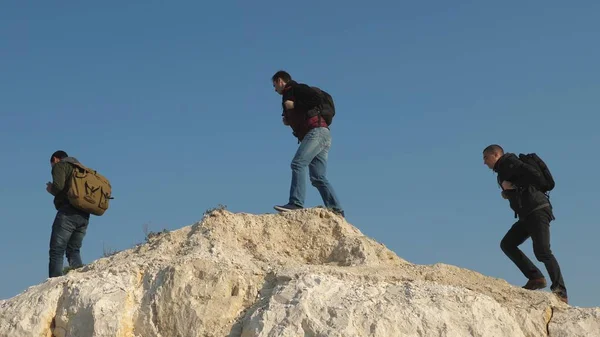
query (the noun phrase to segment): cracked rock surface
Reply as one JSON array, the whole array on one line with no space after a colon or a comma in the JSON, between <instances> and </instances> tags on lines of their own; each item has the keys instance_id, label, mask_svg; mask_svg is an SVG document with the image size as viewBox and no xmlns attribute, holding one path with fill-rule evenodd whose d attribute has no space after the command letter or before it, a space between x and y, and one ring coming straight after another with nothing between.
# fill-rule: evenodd
<instances>
[{"instance_id":1,"label":"cracked rock surface","mask_svg":"<svg viewBox=\"0 0 600 337\"><path fill-rule=\"evenodd\" d=\"M81 337L112 336L124 337L253 336L345 336L409 336L464 337L468 336L521 337L550 336L589 337L600 336L600 308L576 308L565 305L547 291L527 291L500 279L488 277L473 271L445 264L417 265L403 260L384 246L365 236L342 218L324 209L315 208L280 214L255 215L217 210L208 214L198 223L151 238L148 243L96 261L80 269L29 288L11 299L0 301L0 336L23 337Z\"/></svg>"}]
</instances>

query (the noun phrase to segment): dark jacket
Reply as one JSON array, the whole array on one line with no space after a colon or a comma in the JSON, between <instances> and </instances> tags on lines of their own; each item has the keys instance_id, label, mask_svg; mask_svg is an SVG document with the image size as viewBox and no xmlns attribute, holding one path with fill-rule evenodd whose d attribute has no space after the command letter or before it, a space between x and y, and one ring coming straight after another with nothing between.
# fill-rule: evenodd
<instances>
[{"instance_id":1,"label":"dark jacket","mask_svg":"<svg viewBox=\"0 0 600 337\"><path fill-rule=\"evenodd\" d=\"M310 115L310 111L314 111L321 103L320 99L317 93L311 89L308 85L298 83L292 80L286 84L282 96L282 103L283 111L282 116L285 117L293 131L293 134L301 141L310 130L317 127L327 127L326 122L320 116L308 117ZM286 110L285 105L285 101L294 101L294 109Z\"/></svg>"},{"instance_id":2,"label":"dark jacket","mask_svg":"<svg viewBox=\"0 0 600 337\"><path fill-rule=\"evenodd\" d=\"M524 218L533 211L547 207L552 207L547 196L533 185L538 183L541 178L541 173L531 166L522 162L515 154L509 153L505 153L497 162L494 167L494 171L498 173L498 182L501 186L502 181L510 181L517 189L502 191L509 201L511 208L519 218Z\"/></svg>"},{"instance_id":3,"label":"dark jacket","mask_svg":"<svg viewBox=\"0 0 600 337\"><path fill-rule=\"evenodd\" d=\"M54 205L57 210L64 206L69 204L67 196L67 192L69 188L70 184L71 177L73 172L73 167L70 163L80 163L77 159L73 157L68 157L63 159L52 167L52 179L53 177L52 186L50 192L54 197Z\"/></svg>"}]
</instances>

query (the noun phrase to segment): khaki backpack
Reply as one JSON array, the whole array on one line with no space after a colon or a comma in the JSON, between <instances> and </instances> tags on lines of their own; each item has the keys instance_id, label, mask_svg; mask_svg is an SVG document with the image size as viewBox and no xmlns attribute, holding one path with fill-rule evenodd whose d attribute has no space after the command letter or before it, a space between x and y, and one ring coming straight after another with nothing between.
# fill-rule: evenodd
<instances>
[{"instance_id":1,"label":"khaki backpack","mask_svg":"<svg viewBox=\"0 0 600 337\"><path fill-rule=\"evenodd\" d=\"M94 170L79 163L70 163L73 167L73 172L71 178L70 185L67 194L68 199L71 205L81 210L100 217L109 207L109 200L113 199L111 195L111 185L108 179Z\"/></svg>"}]
</instances>

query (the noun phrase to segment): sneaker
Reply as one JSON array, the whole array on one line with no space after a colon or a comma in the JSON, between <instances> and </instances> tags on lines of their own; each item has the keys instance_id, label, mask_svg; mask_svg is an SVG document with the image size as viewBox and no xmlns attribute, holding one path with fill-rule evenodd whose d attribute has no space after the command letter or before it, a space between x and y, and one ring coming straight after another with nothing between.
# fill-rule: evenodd
<instances>
[{"instance_id":1,"label":"sneaker","mask_svg":"<svg viewBox=\"0 0 600 337\"><path fill-rule=\"evenodd\" d=\"M274 206L274 209L281 212L285 212L302 209L303 207L293 204L287 204L282 206L278 205Z\"/></svg>"},{"instance_id":2,"label":"sneaker","mask_svg":"<svg viewBox=\"0 0 600 337\"><path fill-rule=\"evenodd\" d=\"M547 285L545 278L541 277L543 278L532 279L528 280L528 281L525 286L521 287L528 290L536 290L545 288Z\"/></svg>"},{"instance_id":3,"label":"sneaker","mask_svg":"<svg viewBox=\"0 0 600 337\"><path fill-rule=\"evenodd\" d=\"M331 210L338 215L339 215L344 218L345 218L345 214L343 210Z\"/></svg>"}]
</instances>

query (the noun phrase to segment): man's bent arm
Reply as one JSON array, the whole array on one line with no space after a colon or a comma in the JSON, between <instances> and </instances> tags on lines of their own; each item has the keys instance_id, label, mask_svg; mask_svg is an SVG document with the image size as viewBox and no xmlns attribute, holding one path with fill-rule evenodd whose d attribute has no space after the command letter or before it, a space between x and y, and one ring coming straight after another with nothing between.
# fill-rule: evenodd
<instances>
[{"instance_id":1,"label":"man's bent arm","mask_svg":"<svg viewBox=\"0 0 600 337\"><path fill-rule=\"evenodd\" d=\"M61 192L62 192L65 187L66 183L66 172L65 165L56 164L53 168L52 171L53 182L52 183L50 193L55 196Z\"/></svg>"}]
</instances>

